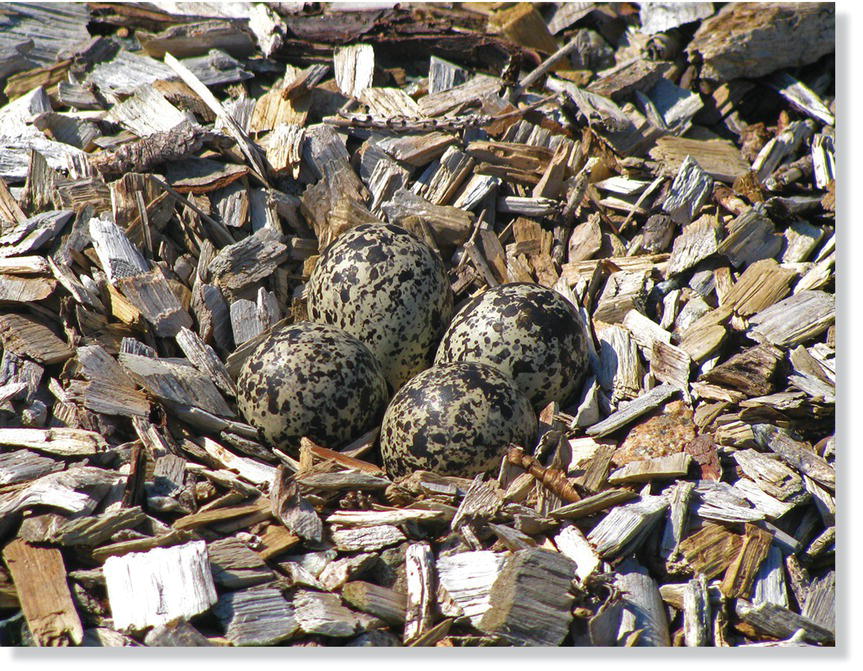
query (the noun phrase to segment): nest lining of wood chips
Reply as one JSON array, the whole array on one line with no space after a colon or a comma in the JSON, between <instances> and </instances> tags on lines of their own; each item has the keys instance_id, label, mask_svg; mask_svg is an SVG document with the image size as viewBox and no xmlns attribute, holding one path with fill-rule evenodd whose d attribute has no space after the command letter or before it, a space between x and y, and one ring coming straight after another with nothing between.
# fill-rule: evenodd
<instances>
[{"instance_id":1,"label":"nest lining of wood chips","mask_svg":"<svg viewBox=\"0 0 863 671\"><path fill-rule=\"evenodd\" d=\"M10 27L0 34L0 75L5 86L0 120L0 638L3 645L311 645L818 646L834 644L835 439L833 6L827 5L675 5L671 9L587 3L434 5L355 10L256 4L226 10L201 2L194 17L147 5L3 5ZM578 307L592 334L591 373L576 404L542 410L540 442L503 451L500 471L470 480L420 471L394 483L379 466L374 431L348 445L322 446L304 439L298 459L265 445L236 412L234 379L245 356L269 329L304 318L303 286L321 250L352 225L397 222L442 253L458 303L500 282L528 281L554 288ZM802 61L778 46L792 39L807 44ZM737 65L753 52L761 58L744 72Z\"/></svg>"}]
</instances>

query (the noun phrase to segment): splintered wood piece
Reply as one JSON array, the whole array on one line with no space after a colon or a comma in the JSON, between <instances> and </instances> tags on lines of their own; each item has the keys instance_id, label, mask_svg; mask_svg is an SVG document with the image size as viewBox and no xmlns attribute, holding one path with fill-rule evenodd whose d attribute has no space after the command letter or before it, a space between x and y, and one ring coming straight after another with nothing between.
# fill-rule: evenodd
<instances>
[{"instance_id":1,"label":"splintered wood piece","mask_svg":"<svg viewBox=\"0 0 863 671\"><path fill-rule=\"evenodd\" d=\"M714 216L707 215L685 226L680 235L675 238L673 248L668 262L667 273L670 276L679 274L691 268L703 260L713 255L719 248L719 244L723 234L722 228Z\"/></svg>"},{"instance_id":2,"label":"splintered wood piece","mask_svg":"<svg viewBox=\"0 0 863 671\"><path fill-rule=\"evenodd\" d=\"M26 448L62 457L78 457L96 454L107 450L107 443L102 435L96 432L80 429L61 427L48 429L26 428L0 428L0 446Z\"/></svg>"},{"instance_id":3,"label":"splintered wood piece","mask_svg":"<svg viewBox=\"0 0 863 671\"><path fill-rule=\"evenodd\" d=\"M817 454L805 443L796 440L784 430L769 424L759 424L752 427L753 433L757 442L764 448L769 449L780 456L782 460L798 472L811 478L831 490L835 490L835 468L823 458Z\"/></svg>"},{"instance_id":4,"label":"splintered wood piece","mask_svg":"<svg viewBox=\"0 0 863 671\"><path fill-rule=\"evenodd\" d=\"M635 645L640 647L663 646L670 646L671 642L668 627L668 621L663 603L655 582L647 570L633 559L627 559L618 566L615 585L621 592L625 608L621 623L620 634L625 636L627 632L640 632Z\"/></svg>"},{"instance_id":5,"label":"splintered wood piece","mask_svg":"<svg viewBox=\"0 0 863 671\"><path fill-rule=\"evenodd\" d=\"M230 537L209 543L207 549L211 569L215 583L229 589L239 589L273 580L276 576L258 553L252 550L242 541L235 537Z\"/></svg>"},{"instance_id":6,"label":"splintered wood piece","mask_svg":"<svg viewBox=\"0 0 863 671\"><path fill-rule=\"evenodd\" d=\"M570 585L576 570L576 564L564 555L539 548L519 550L506 559L489 593L489 607L482 617L477 627L484 632L500 636L512 644L524 646L558 646L568 632L572 617L571 608L573 599L569 592Z\"/></svg>"},{"instance_id":7,"label":"splintered wood piece","mask_svg":"<svg viewBox=\"0 0 863 671\"><path fill-rule=\"evenodd\" d=\"M658 381L671 384L683 390L686 396L692 363L690 355L684 350L678 347L657 340L653 342L650 360L650 371Z\"/></svg>"},{"instance_id":8,"label":"splintered wood piece","mask_svg":"<svg viewBox=\"0 0 863 671\"><path fill-rule=\"evenodd\" d=\"M657 457L649 460L631 462L610 474L608 478L609 484L614 485L645 482L655 479L667 479L683 477L687 474L691 461L691 456L684 452L661 457Z\"/></svg>"},{"instance_id":9,"label":"splintered wood piece","mask_svg":"<svg viewBox=\"0 0 863 671\"><path fill-rule=\"evenodd\" d=\"M707 579L711 579L724 571L737 556L742 542L742 537L719 524L707 523L698 531L685 538L680 544L679 548L687 562L696 573L703 574Z\"/></svg>"},{"instance_id":10,"label":"splintered wood piece","mask_svg":"<svg viewBox=\"0 0 863 671\"><path fill-rule=\"evenodd\" d=\"M752 524L746 524L741 545L736 558L732 562L727 569L720 585L721 592L728 598L748 597L755 577L762 563L766 558L770 547L773 541L773 534Z\"/></svg>"},{"instance_id":11,"label":"splintered wood piece","mask_svg":"<svg viewBox=\"0 0 863 671\"><path fill-rule=\"evenodd\" d=\"M209 457L221 467L234 471L242 478L256 485L270 485L276 475L276 468L253 459L237 455L207 436L202 436L200 445Z\"/></svg>"},{"instance_id":12,"label":"splintered wood piece","mask_svg":"<svg viewBox=\"0 0 863 671\"><path fill-rule=\"evenodd\" d=\"M357 44L337 49L333 55L333 67L335 79L340 91L349 98L358 98L366 88L371 87L375 65L375 55L373 47L368 44Z\"/></svg>"},{"instance_id":13,"label":"splintered wood piece","mask_svg":"<svg viewBox=\"0 0 863 671\"><path fill-rule=\"evenodd\" d=\"M785 579L782 550L774 543L768 550L767 556L754 580L752 602L757 605L768 602L784 607L789 607L788 590ZM803 616L807 616L804 606Z\"/></svg>"},{"instance_id":14,"label":"splintered wood piece","mask_svg":"<svg viewBox=\"0 0 863 671\"><path fill-rule=\"evenodd\" d=\"M668 213L672 220L676 223L684 226L690 223L712 193L713 181L701 168L698 162L688 155L681 164L677 174L674 179L668 196L663 203L663 210Z\"/></svg>"},{"instance_id":15,"label":"splintered wood piece","mask_svg":"<svg viewBox=\"0 0 863 671\"><path fill-rule=\"evenodd\" d=\"M647 537L661 518L669 504L667 496L661 495L642 497L639 501L613 508L590 532L587 537L596 550L598 555L607 560L636 550Z\"/></svg>"},{"instance_id":16,"label":"splintered wood piece","mask_svg":"<svg viewBox=\"0 0 863 671\"><path fill-rule=\"evenodd\" d=\"M504 558L503 554L487 551L469 551L441 557L436 564L440 584L459 606L474 625L478 625L483 616L490 607L489 597L492 586L499 574Z\"/></svg>"},{"instance_id":17,"label":"splintered wood piece","mask_svg":"<svg viewBox=\"0 0 863 671\"><path fill-rule=\"evenodd\" d=\"M773 459L755 450L749 449L735 452L733 456L741 470L762 490L781 501L798 502L808 496L802 479L798 473L779 460Z\"/></svg>"},{"instance_id":18,"label":"splintered wood piece","mask_svg":"<svg viewBox=\"0 0 863 671\"><path fill-rule=\"evenodd\" d=\"M635 398L640 393L643 376L643 371L636 341L632 338L629 330L616 326L609 326L598 333L599 348L599 364L597 372L597 380L604 390L611 392L611 398L613 402Z\"/></svg>"},{"instance_id":19,"label":"splintered wood piece","mask_svg":"<svg viewBox=\"0 0 863 671\"><path fill-rule=\"evenodd\" d=\"M569 504L553 510L548 514L553 517L563 519L578 519L615 506L638 496L631 489L618 488L616 489L608 489L588 497L584 497L581 501Z\"/></svg>"},{"instance_id":20,"label":"splintered wood piece","mask_svg":"<svg viewBox=\"0 0 863 671\"><path fill-rule=\"evenodd\" d=\"M134 380L155 396L166 402L177 404L181 407L199 408L207 412L224 417L233 417L234 413L213 383L210 377L206 376L189 364L180 363L176 360L162 360L139 355L120 353L119 362Z\"/></svg>"},{"instance_id":21,"label":"splintered wood piece","mask_svg":"<svg viewBox=\"0 0 863 671\"><path fill-rule=\"evenodd\" d=\"M342 559L330 562L319 575L317 579L322 587L329 591L334 591L342 587L353 575L363 573L376 563L378 557L372 553L362 553L357 555L346 557Z\"/></svg>"},{"instance_id":22,"label":"splintered wood piece","mask_svg":"<svg viewBox=\"0 0 863 671\"><path fill-rule=\"evenodd\" d=\"M403 188L394 193L392 197L388 202L383 204L381 209L390 220L396 220L414 216L425 220L432 230L439 245L460 245L466 241L474 227L474 215L452 206L436 205Z\"/></svg>"},{"instance_id":23,"label":"splintered wood piece","mask_svg":"<svg viewBox=\"0 0 863 671\"><path fill-rule=\"evenodd\" d=\"M78 546L96 547L100 545L109 539L113 534L122 529L134 529L145 521L147 517L138 506L128 508L121 508L114 511L109 511L96 516L85 516L64 521L48 533L43 541L67 547Z\"/></svg>"},{"instance_id":24,"label":"splintered wood piece","mask_svg":"<svg viewBox=\"0 0 863 671\"><path fill-rule=\"evenodd\" d=\"M193 513L175 520L172 525L175 530L192 530L212 523L246 517L252 515L258 516L258 521L272 517L272 510L270 501L263 497L254 503L237 506L231 506Z\"/></svg>"},{"instance_id":25,"label":"splintered wood piece","mask_svg":"<svg viewBox=\"0 0 863 671\"><path fill-rule=\"evenodd\" d=\"M83 628L67 583L66 571L61 553L58 549L33 546L21 539L14 539L3 549L3 558L15 584L18 599L28 626L38 646L57 646L80 645L83 637Z\"/></svg>"},{"instance_id":26,"label":"splintered wood piece","mask_svg":"<svg viewBox=\"0 0 863 671\"><path fill-rule=\"evenodd\" d=\"M502 81L498 78L486 75L478 74L462 84L436 93L431 93L419 99L418 103L421 114L430 117L437 117L465 104L495 93L499 90Z\"/></svg>"},{"instance_id":27,"label":"splintered wood piece","mask_svg":"<svg viewBox=\"0 0 863 671\"><path fill-rule=\"evenodd\" d=\"M225 637L236 646L251 646L272 645L290 638L300 629L293 606L284 597L279 589L271 588L258 589L229 592L221 596L213 609L214 615L218 618L225 630Z\"/></svg>"},{"instance_id":28,"label":"splintered wood piece","mask_svg":"<svg viewBox=\"0 0 863 671\"><path fill-rule=\"evenodd\" d=\"M353 491L376 490L385 489L393 483L388 479L365 473L353 471L341 471L333 473L319 473L307 475L299 475L296 480L302 485L310 489L325 491L337 491L346 490Z\"/></svg>"},{"instance_id":29,"label":"splintered wood piece","mask_svg":"<svg viewBox=\"0 0 863 671\"><path fill-rule=\"evenodd\" d=\"M702 22L687 48L688 57L703 63L701 77L725 82L742 77L755 78L785 68L793 68L813 62L834 49L835 31L835 16L818 5L800 5L789 3L772 6L761 12L756 6L747 4L726 6L713 16ZM779 46L793 44L800 48L792 51Z\"/></svg>"},{"instance_id":30,"label":"splintered wood piece","mask_svg":"<svg viewBox=\"0 0 863 671\"><path fill-rule=\"evenodd\" d=\"M180 124L194 120L188 112L181 112L177 107L170 103L160 91L151 85L145 85L138 88L133 94L123 101L114 105L105 116L105 120L119 123L130 130L142 139L155 133L170 131Z\"/></svg>"},{"instance_id":31,"label":"splintered wood piece","mask_svg":"<svg viewBox=\"0 0 863 671\"><path fill-rule=\"evenodd\" d=\"M318 543L322 540L323 524L314 508L300 493L300 486L282 465L272 472L270 496L274 515L291 532L305 539Z\"/></svg>"},{"instance_id":32,"label":"splintered wood piece","mask_svg":"<svg viewBox=\"0 0 863 671\"><path fill-rule=\"evenodd\" d=\"M612 324L621 323L629 311L634 309L640 312L645 312L645 301L653 285L650 276L650 270L625 270L621 269L611 274L600 296L595 310L592 316L594 320Z\"/></svg>"},{"instance_id":33,"label":"splintered wood piece","mask_svg":"<svg viewBox=\"0 0 863 671\"><path fill-rule=\"evenodd\" d=\"M766 395L774 391L774 380L779 366L784 361L785 355L780 349L769 345L762 345L748 349L736 354L726 361L700 376L700 380L737 389L749 396L759 396Z\"/></svg>"},{"instance_id":34,"label":"splintered wood piece","mask_svg":"<svg viewBox=\"0 0 863 671\"><path fill-rule=\"evenodd\" d=\"M586 431L587 436L601 437L608 435L627 425L639 417L654 409L663 403L679 390L672 384L663 384L643 394L637 398L625 404L621 404L622 407L602 421L589 427Z\"/></svg>"},{"instance_id":35,"label":"splintered wood piece","mask_svg":"<svg viewBox=\"0 0 863 671\"><path fill-rule=\"evenodd\" d=\"M835 300L833 295L822 291L813 291L807 290L795 294L753 315L750 320L750 332L756 341L767 342L780 347L788 347L809 341L827 330L835 322Z\"/></svg>"},{"instance_id":36,"label":"splintered wood piece","mask_svg":"<svg viewBox=\"0 0 863 671\"><path fill-rule=\"evenodd\" d=\"M356 634L363 624L357 614L343 606L340 599L337 595L306 590L299 590L293 598L294 616L300 630L307 634L315 634L334 637L348 637Z\"/></svg>"},{"instance_id":37,"label":"splintered wood piece","mask_svg":"<svg viewBox=\"0 0 863 671\"><path fill-rule=\"evenodd\" d=\"M254 282L269 276L287 256L287 248L283 241L283 236L270 228L262 228L234 244L224 247L210 263L208 267L215 283L230 290L239 290Z\"/></svg>"},{"instance_id":38,"label":"splintered wood piece","mask_svg":"<svg viewBox=\"0 0 863 671\"><path fill-rule=\"evenodd\" d=\"M407 548L405 555L406 593L406 605L405 626L402 640L407 643L426 633L432 626L432 604L436 593L435 576L435 559L430 547L426 542L411 543Z\"/></svg>"},{"instance_id":39,"label":"splintered wood piece","mask_svg":"<svg viewBox=\"0 0 863 671\"><path fill-rule=\"evenodd\" d=\"M350 605L359 610L378 617L396 628L400 627L405 623L406 599L404 593L388 588L362 581L352 581L345 584L341 591L342 598Z\"/></svg>"},{"instance_id":40,"label":"splintered wood piece","mask_svg":"<svg viewBox=\"0 0 863 671\"><path fill-rule=\"evenodd\" d=\"M206 611L218 600L207 557L206 542L194 541L183 545L166 548L157 548L144 553L132 553L119 557L108 557L103 567L109 602L115 626L120 629L130 628L137 629L164 624L178 617L188 618Z\"/></svg>"},{"instance_id":41,"label":"splintered wood piece","mask_svg":"<svg viewBox=\"0 0 863 671\"><path fill-rule=\"evenodd\" d=\"M712 619L710 599L708 594L706 578L701 574L685 584L683 595L683 616L684 638L686 647L700 647L709 646L712 642L711 627Z\"/></svg>"},{"instance_id":42,"label":"splintered wood piece","mask_svg":"<svg viewBox=\"0 0 863 671\"><path fill-rule=\"evenodd\" d=\"M783 268L773 259L763 259L748 266L721 302L723 306L733 309L739 316L748 317L783 299L789 293L791 282L796 278L797 274L794 270Z\"/></svg>"},{"instance_id":43,"label":"splintered wood piece","mask_svg":"<svg viewBox=\"0 0 863 671\"><path fill-rule=\"evenodd\" d=\"M325 519L328 523L346 526L367 527L382 525L391 525L402 524L409 521L416 521L438 519L444 515L440 511L413 509L398 509L371 511L354 511L346 510L332 513Z\"/></svg>"},{"instance_id":44,"label":"splintered wood piece","mask_svg":"<svg viewBox=\"0 0 863 671\"><path fill-rule=\"evenodd\" d=\"M576 575L583 583L601 566L601 560L582 532L575 525L569 524L554 536L554 542L560 552L576 563Z\"/></svg>"},{"instance_id":45,"label":"splintered wood piece","mask_svg":"<svg viewBox=\"0 0 863 671\"><path fill-rule=\"evenodd\" d=\"M705 173L714 179L730 184L738 177L749 171L750 167L739 150L733 143L718 139L702 140L677 137L670 135L657 139L655 148L650 150L650 156L661 164L660 170L663 175L670 176L675 175L686 158L691 156Z\"/></svg>"},{"instance_id":46,"label":"splintered wood piece","mask_svg":"<svg viewBox=\"0 0 863 671\"><path fill-rule=\"evenodd\" d=\"M45 457L25 449L13 450L4 449L0 455L0 487L11 484L32 481L44 475L63 469L65 464L57 460ZM0 445L7 447L2 438L0 438ZM4 430L0 428L0 436Z\"/></svg>"},{"instance_id":47,"label":"splintered wood piece","mask_svg":"<svg viewBox=\"0 0 863 671\"><path fill-rule=\"evenodd\" d=\"M246 132L227 112L223 106L202 81L170 53L165 53L164 61L201 99L208 106L221 122L227 131L234 139L253 170L253 174L264 184L269 185L266 176L266 168L262 160L259 149L249 138Z\"/></svg>"},{"instance_id":48,"label":"splintered wood piece","mask_svg":"<svg viewBox=\"0 0 863 671\"><path fill-rule=\"evenodd\" d=\"M343 551L372 551L403 542L406 538L405 534L396 526L389 524L381 524L374 526L366 526L353 528L334 525L330 530L330 534L337 548Z\"/></svg>"},{"instance_id":49,"label":"splintered wood piece","mask_svg":"<svg viewBox=\"0 0 863 671\"><path fill-rule=\"evenodd\" d=\"M75 350L65 343L46 326L28 317L12 313L0 314L0 339L2 339L4 349L32 359L47 365L61 363L73 356Z\"/></svg>"},{"instance_id":50,"label":"splintered wood piece","mask_svg":"<svg viewBox=\"0 0 863 671\"><path fill-rule=\"evenodd\" d=\"M734 606L736 614L742 621L750 625L759 631L778 639L788 639L799 630L803 631L803 639L824 645L830 645L834 643L835 636L832 631L789 609L772 603L766 602L756 606L742 598L737 598Z\"/></svg>"},{"instance_id":51,"label":"splintered wood piece","mask_svg":"<svg viewBox=\"0 0 863 671\"><path fill-rule=\"evenodd\" d=\"M761 205L757 205L743 213L728 224L726 236L718 246L717 252L726 256L735 268L739 268L750 265L759 260L777 256L782 246L782 238L775 234L775 227L773 223L766 215Z\"/></svg>"}]
</instances>

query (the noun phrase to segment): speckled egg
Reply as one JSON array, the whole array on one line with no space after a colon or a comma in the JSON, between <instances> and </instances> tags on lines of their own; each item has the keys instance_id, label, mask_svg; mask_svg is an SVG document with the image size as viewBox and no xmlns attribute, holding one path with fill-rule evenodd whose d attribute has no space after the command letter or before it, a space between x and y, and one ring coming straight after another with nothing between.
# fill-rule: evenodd
<instances>
[{"instance_id":1,"label":"speckled egg","mask_svg":"<svg viewBox=\"0 0 863 671\"><path fill-rule=\"evenodd\" d=\"M451 363L432 367L416 376L396 393L385 413L380 436L380 444L384 467L391 477L400 477L418 469L433 471L440 474L468 477L497 467L508 443L532 446L537 430L537 419L528 399L514 384L512 380L496 368L478 363Z\"/></svg>"},{"instance_id":2,"label":"speckled egg","mask_svg":"<svg viewBox=\"0 0 863 671\"><path fill-rule=\"evenodd\" d=\"M366 346L356 338L333 326L308 322L301 322L275 331L254 350L243 366L237 381L237 399L239 409L248 422L256 428L267 442L296 454L300 438L306 436L327 447L336 448L378 425L388 400L388 388L381 366Z\"/></svg>"},{"instance_id":3,"label":"speckled egg","mask_svg":"<svg viewBox=\"0 0 863 671\"><path fill-rule=\"evenodd\" d=\"M313 321L336 325L363 341L378 359L393 390L397 390L412 376L431 365L436 346L452 315L453 298L444 266L436 251L400 227L388 224L362 224L343 234L325 250L312 272L307 288L308 312Z\"/></svg>"},{"instance_id":4,"label":"speckled egg","mask_svg":"<svg viewBox=\"0 0 863 671\"><path fill-rule=\"evenodd\" d=\"M519 388L527 395L534 407L538 409L553 401L565 402L576 389L588 367L586 335L578 315L570 303L555 291L535 284L513 283L499 285L470 300L455 316L443 337L436 354L435 364L459 361L473 361L494 365L512 377Z\"/></svg>"}]
</instances>

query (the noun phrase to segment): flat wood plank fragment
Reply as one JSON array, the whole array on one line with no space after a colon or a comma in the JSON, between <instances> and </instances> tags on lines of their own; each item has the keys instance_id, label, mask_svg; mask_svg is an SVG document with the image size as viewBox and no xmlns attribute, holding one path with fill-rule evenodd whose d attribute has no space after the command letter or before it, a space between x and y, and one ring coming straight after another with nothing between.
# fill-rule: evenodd
<instances>
[{"instance_id":1,"label":"flat wood plank fragment","mask_svg":"<svg viewBox=\"0 0 863 671\"><path fill-rule=\"evenodd\" d=\"M108 558L103 566L109 602L115 626L121 629L137 629L164 624L178 617L189 618L205 611L218 601L207 556L206 543L202 541L194 541L186 544L167 548L156 548L144 553L133 553Z\"/></svg>"},{"instance_id":2,"label":"flat wood plank fragment","mask_svg":"<svg viewBox=\"0 0 863 671\"><path fill-rule=\"evenodd\" d=\"M702 76L709 79L727 81L741 77L754 78L785 68L793 68L811 63L833 50L835 41L835 22L833 13L822 3L810 4L779 3L766 9L753 2L726 6L714 16L702 22L686 49L689 56L703 62ZM792 50L780 47L793 43L796 48Z\"/></svg>"},{"instance_id":3,"label":"flat wood plank fragment","mask_svg":"<svg viewBox=\"0 0 863 671\"><path fill-rule=\"evenodd\" d=\"M573 599L568 590L576 571L576 563L561 554L538 548L517 551L504 562L489 594L489 607L477 625L482 631L504 637L510 644L524 646L548 646L559 645L568 632L572 616L570 610Z\"/></svg>"},{"instance_id":4,"label":"flat wood plank fragment","mask_svg":"<svg viewBox=\"0 0 863 671\"><path fill-rule=\"evenodd\" d=\"M3 549L3 559L14 581L19 601L29 628L38 646L57 646L80 645L83 637L83 627L67 584L66 571L61 553L58 549L33 546L21 539L14 539Z\"/></svg>"},{"instance_id":5,"label":"flat wood plank fragment","mask_svg":"<svg viewBox=\"0 0 863 671\"><path fill-rule=\"evenodd\" d=\"M74 354L74 349L61 340L51 329L37 321L19 314L7 313L0 315L0 338L5 349L30 358L44 364L54 364L64 362Z\"/></svg>"},{"instance_id":6,"label":"flat wood plank fragment","mask_svg":"<svg viewBox=\"0 0 863 671\"><path fill-rule=\"evenodd\" d=\"M674 394L678 390L675 386L668 384L663 384L643 394L612 414L604 420L588 428L586 432L588 436L601 437L612 433L659 406Z\"/></svg>"},{"instance_id":7,"label":"flat wood plank fragment","mask_svg":"<svg viewBox=\"0 0 863 671\"><path fill-rule=\"evenodd\" d=\"M272 645L290 638L298 631L299 625L292 605L285 599L280 590L273 588L229 592L221 596L212 611L224 626L226 638L238 646L251 646Z\"/></svg>"},{"instance_id":8,"label":"flat wood plank fragment","mask_svg":"<svg viewBox=\"0 0 863 671\"><path fill-rule=\"evenodd\" d=\"M631 631L639 632L635 645L641 647L667 646L671 643L670 639L668 621L663 603L655 582L647 570L633 559L626 559L618 568L615 584L621 591L625 607L625 612L621 625L621 634Z\"/></svg>"}]
</instances>

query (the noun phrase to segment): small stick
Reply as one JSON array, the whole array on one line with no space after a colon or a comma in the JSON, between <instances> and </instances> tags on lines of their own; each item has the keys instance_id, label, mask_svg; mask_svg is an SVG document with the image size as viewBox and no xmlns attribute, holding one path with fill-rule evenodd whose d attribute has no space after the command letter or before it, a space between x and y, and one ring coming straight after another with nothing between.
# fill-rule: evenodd
<instances>
[{"instance_id":1,"label":"small stick","mask_svg":"<svg viewBox=\"0 0 863 671\"><path fill-rule=\"evenodd\" d=\"M555 53L550 56L536 68L521 79L518 85L518 90L524 90L528 88L554 67L559 62L574 51L578 50L578 44L576 39L572 39L570 42L558 49Z\"/></svg>"},{"instance_id":2,"label":"small stick","mask_svg":"<svg viewBox=\"0 0 863 671\"><path fill-rule=\"evenodd\" d=\"M507 454L508 463L521 467L542 483L547 489L562 499L572 503L580 501L581 497L567 479L565 473L558 469L543 467L535 457L525 454L522 448L515 446L511 446Z\"/></svg>"}]
</instances>

